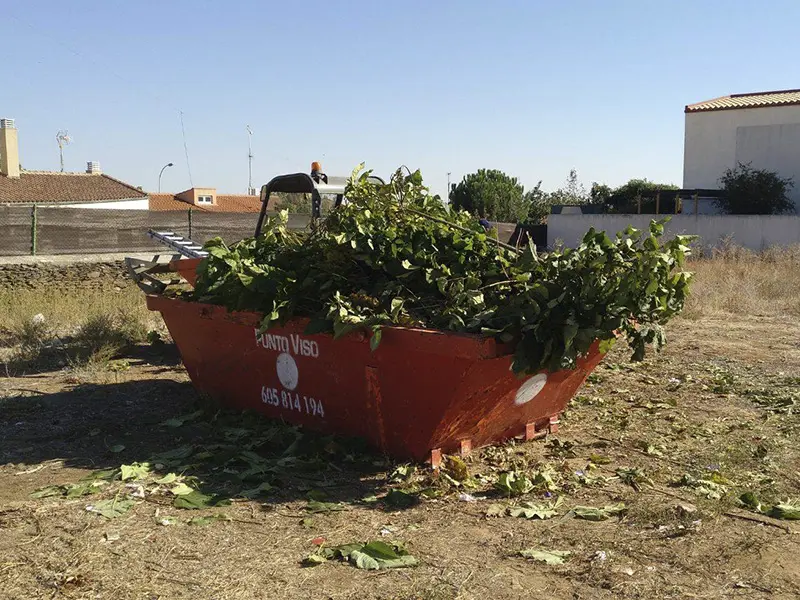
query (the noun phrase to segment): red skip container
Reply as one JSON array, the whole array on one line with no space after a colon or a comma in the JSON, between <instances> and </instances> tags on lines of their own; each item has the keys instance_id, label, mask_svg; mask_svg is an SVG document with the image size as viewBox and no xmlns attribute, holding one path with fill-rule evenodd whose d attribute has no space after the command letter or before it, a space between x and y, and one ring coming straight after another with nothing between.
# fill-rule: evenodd
<instances>
[{"instance_id":1,"label":"red skip container","mask_svg":"<svg viewBox=\"0 0 800 600\"><path fill-rule=\"evenodd\" d=\"M249 312L230 313L222 307L149 294L147 308L161 313L196 389L224 406L261 411L267 416L320 431L362 437L393 458L440 463L442 453L467 453L474 448L522 435L528 440L557 429L558 417L583 381L602 359L597 342L574 370L542 373L522 379L511 373L512 347L479 336L386 326L379 347L372 352L367 334L359 331L336 340L329 334L304 335L307 319L298 319L259 335L260 314Z\"/></svg>"}]
</instances>

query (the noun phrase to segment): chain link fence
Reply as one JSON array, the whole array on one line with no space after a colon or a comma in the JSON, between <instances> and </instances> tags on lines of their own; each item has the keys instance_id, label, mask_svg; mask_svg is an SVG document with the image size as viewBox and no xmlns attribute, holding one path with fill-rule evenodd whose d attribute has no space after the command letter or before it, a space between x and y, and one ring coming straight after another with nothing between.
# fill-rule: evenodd
<instances>
[{"instance_id":1,"label":"chain link fence","mask_svg":"<svg viewBox=\"0 0 800 600\"><path fill-rule=\"evenodd\" d=\"M147 236L147 230L170 231L202 244L217 235L230 244L254 234L258 213L226 213L189 209L185 211L166 211L97 209L45 206L0 206L0 256L112 253L164 251L164 247ZM293 228L302 229L309 223L309 215L291 214L289 224Z\"/></svg>"}]
</instances>

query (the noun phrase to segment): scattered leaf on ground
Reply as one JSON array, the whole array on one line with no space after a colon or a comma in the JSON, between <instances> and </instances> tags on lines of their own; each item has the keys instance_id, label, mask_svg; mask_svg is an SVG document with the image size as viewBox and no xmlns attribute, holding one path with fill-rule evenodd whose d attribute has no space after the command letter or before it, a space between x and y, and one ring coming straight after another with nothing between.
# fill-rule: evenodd
<instances>
[{"instance_id":1,"label":"scattered leaf on ground","mask_svg":"<svg viewBox=\"0 0 800 600\"><path fill-rule=\"evenodd\" d=\"M800 520L800 504L781 503L774 506L771 510L769 514L771 516L778 519L793 520Z\"/></svg>"},{"instance_id":2,"label":"scattered leaf on ground","mask_svg":"<svg viewBox=\"0 0 800 600\"><path fill-rule=\"evenodd\" d=\"M499 517L505 515L507 507L501 504L491 504L486 510L485 515L488 517Z\"/></svg>"},{"instance_id":3,"label":"scattered leaf on ground","mask_svg":"<svg viewBox=\"0 0 800 600\"><path fill-rule=\"evenodd\" d=\"M230 504L230 500L223 498L206 495L193 489L190 493L176 496L173 501L173 505L178 508L191 509L200 509L215 506L222 506Z\"/></svg>"},{"instance_id":4,"label":"scattered leaf on ground","mask_svg":"<svg viewBox=\"0 0 800 600\"><path fill-rule=\"evenodd\" d=\"M150 463L139 463L137 462L130 465L121 465L120 470L121 474L121 478L123 481L132 480L136 480L145 478L149 475L151 467Z\"/></svg>"},{"instance_id":5,"label":"scattered leaf on ground","mask_svg":"<svg viewBox=\"0 0 800 600\"><path fill-rule=\"evenodd\" d=\"M191 413L168 419L161 424L167 427L175 428L183 426L187 422L192 421L202 416L203 412L202 410L198 410Z\"/></svg>"},{"instance_id":6,"label":"scattered leaf on ground","mask_svg":"<svg viewBox=\"0 0 800 600\"><path fill-rule=\"evenodd\" d=\"M521 474L515 471L509 471L500 474L495 485L495 488L509 496L516 496L526 494L533 490L535 484L525 474Z\"/></svg>"},{"instance_id":7,"label":"scattered leaf on ground","mask_svg":"<svg viewBox=\"0 0 800 600\"><path fill-rule=\"evenodd\" d=\"M555 503L543 504L536 504L529 502L524 502L517 506L508 508L508 514L513 517L523 517L527 519L547 519L556 516L558 513L556 509L561 504L562 500L560 497Z\"/></svg>"},{"instance_id":8,"label":"scattered leaf on ground","mask_svg":"<svg viewBox=\"0 0 800 600\"><path fill-rule=\"evenodd\" d=\"M419 503L419 496L400 490L392 489L384 498L385 503L392 508L403 509L409 508Z\"/></svg>"},{"instance_id":9,"label":"scattered leaf on ground","mask_svg":"<svg viewBox=\"0 0 800 600\"><path fill-rule=\"evenodd\" d=\"M303 561L303 566L310 567L314 567L322 564L328 561L326 558L319 554L315 553L306 557Z\"/></svg>"},{"instance_id":10,"label":"scattered leaf on ground","mask_svg":"<svg viewBox=\"0 0 800 600\"><path fill-rule=\"evenodd\" d=\"M30 494L30 497L38 499L58 496L62 496L64 494L64 490L63 486L55 485L50 485L36 490Z\"/></svg>"},{"instance_id":11,"label":"scattered leaf on ground","mask_svg":"<svg viewBox=\"0 0 800 600\"><path fill-rule=\"evenodd\" d=\"M169 473L163 477L159 479L155 480L156 483L164 485L173 483L178 480L178 475L174 473Z\"/></svg>"},{"instance_id":12,"label":"scattered leaf on ground","mask_svg":"<svg viewBox=\"0 0 800 600\"><path fill-rule=\"evenodd\" d=\"M195 490L186 484L182 482L180 482L170 489L171 493L176 496L184 496L190 494L195 491Z\"/></svg>"},{"instance_id":13,"label":"scattered leaf on ground","mask_svg":"<svg viewBox=\"0 0 800 600\"><path fill-rule=\"evenodd\" d=\"M585 506L577 506L572 509L572 511L577 518L592 521L603 521L608 519L612 516L621 514L625 511L625 507L624 503L619 503L614 505L610 505L600 508Z\"/></svg>"},{"instance_id":14,"label":"scattered leaf on ground","mask_svg":"<svg viewBox=\"0 0 800 600\"><path fill-rule=\"evenodd\" d=\"M518 554L522 557L546 563L552 565L559 565L564 563L566 558L571 555L570 551L524 549L522 549Z\"/></svg>"},{"instance_id":15,"label":"scattered leaf on ground","mask_svg":"<svg viewBox=\"0 0 800 600\"><path fill-rule=\"evenodd\" d=\"M239 495L245 498L253 499L259 497L266 495L275 488L269 483L267 482L263 482L254 488L242 490Z\"/></svg>"},{"instance_id":16,"label":"scattered leaf on ground","mask_svg":"<svg viewBox=\"0 0 800 600\"><path fill-rule=\"evenodd\" d=\"M229 521L233 520L228 516L223 514L214 514L216 515L200 516L194 517L188 520L188 524L195 526L202 526L209 525L217 521Z\"/></svg>"},{"instance_id":17,"label":"scattered leaf on ground","mask_svg":"<svg viewBox=\"0 0 800 600\"><path fill-rule=\"evenodd\" d=\"M125 514L135 505L135 501L125 499L121 500L115 499L110 499L108 500L103 500L87 507L87 510L103 516L110 519L119 517Z\"/></svg>"}]
</instances>

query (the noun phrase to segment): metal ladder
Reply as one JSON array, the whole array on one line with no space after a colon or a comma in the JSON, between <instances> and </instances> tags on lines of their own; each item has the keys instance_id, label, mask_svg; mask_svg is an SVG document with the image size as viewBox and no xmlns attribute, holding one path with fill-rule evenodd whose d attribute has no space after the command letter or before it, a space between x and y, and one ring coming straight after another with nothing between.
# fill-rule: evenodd
<instances>
[{"instance_id":1,"label":"metal ladder","mask_svg":"<svg viewBox=\"0 0 800 600\"><path fill-rule=\"evenodd\" d=\"M146 233L149 237L156 240L179 253L181 255L188 258L204 258L208 256L207 252L203 250L201 245L172 232L158 232L151 229Z\"/></svg>"}]
</instances>

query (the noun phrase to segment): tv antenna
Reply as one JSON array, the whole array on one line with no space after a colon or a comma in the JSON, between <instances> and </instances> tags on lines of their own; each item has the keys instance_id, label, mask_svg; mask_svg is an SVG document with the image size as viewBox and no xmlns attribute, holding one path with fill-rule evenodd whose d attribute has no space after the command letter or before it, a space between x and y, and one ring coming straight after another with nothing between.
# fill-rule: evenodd
<instances>
[{"instance_id":1,"label":"tv antenna","mask_svg":"<svg viewBox=\"0 0 800 600\"><path fill-rule=\"evenodd\" d=\"M72 139L69 135L68 131L64 130L59 130L56 135L56 140L58 144L60 156L60 171L64 173L64 165L63 148L71 143Z\"/></svg>"},{"instance_id":2,"label":"tv antenna","mask_svg":"<svg viewBox=\"0 0 800 600\"><path fill-rule=\"evenodd\" d=\"M252 146L251 142L253 133L249 125L247 125L246 128L248 135L248 171L249 175L248 184L248 194L254 197L255 191L252 181L252 161L253 157L252 150Z\"/></svg>"}]
</instances>

